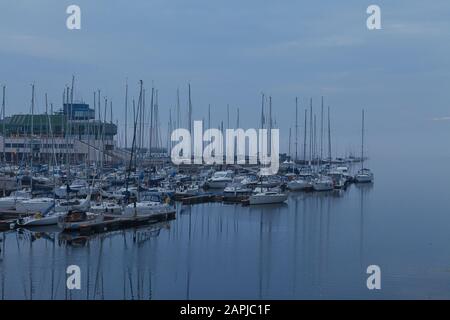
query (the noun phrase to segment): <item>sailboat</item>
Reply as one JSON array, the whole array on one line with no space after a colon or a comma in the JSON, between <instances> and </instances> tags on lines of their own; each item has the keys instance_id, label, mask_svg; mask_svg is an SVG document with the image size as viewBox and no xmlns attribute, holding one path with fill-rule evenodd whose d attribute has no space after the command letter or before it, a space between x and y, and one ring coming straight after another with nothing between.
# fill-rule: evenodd
<instances>
[{"instance_id":1,"label":"sailboat","mask_svg":"<svg viewBox=\"0 0 450 320\"><path fill-rule=\"evenodd\" d=\"M52 208L53 208L55 204L55 200L52 198L44 197L40 197L42 198L35 198L22 201L16 203L16 211L26 213L30 212L35 213L43 213L48 211Z\"/></svg>"},{"instance_id":2,"label":"sailboat","mask_svg":"<svg viewBox=\"0 0 450 320\"><path fill-rule=\"evenodd\" d=\"M88 194L85 199L78 200L80 199L63 200L58 202L55 207L55 211L60 212L65 212L73 210L83 211L87 211L90 207L90 202L91 194Z\"/></svg>"},{"instance_id":3,"label":"sailboat","mask_svg":"<svg viewBox=\"0 0 450 320\"><path fill-rule=\"evenodd\" d=\"M334 189L334 184L332 178L326 175L320 175L315 179L313 180L312 185L314 191L330 191Z\"/></svg>"},{"instance_id":4,"label":"sailboat","mask_svg":"<svg viewBox=\"0 0 450 320\"><path fill-rule=\"evenodd\" d=\"M64 217L67 213L68 212L60 212L53 211L46 213L42 213L40 212L35 214L31 216L23 217L19 218L16 222L18 226L26 227L55 225L57 224L60 217Z\"/></svg>"},{"instance_id":5,"label":"sailboat","mask_svg":"<svg viewBox=\"0 0 450 320\"><path fill-rule=\"evenodd\" d=\"M359 183L368 183L373 182L374 176L370 169L366 168L364 168L364 110L362 110L362 132L361 159L361 168L355 176L355 181Z\"/></svg>"},{"instance_id":6,"label":"sailboat","mask_svg":"<svg viewBox=\"0 0 450 320\"><path fill-rule=\"evenodd\" d=\"M292 191L296 191L305 190L311 188L312 185L311 182L305 179L299 178L297 178L287 183L287 188Z\"/></svg>"},{"instance_id":7,"label":"sailboat","mask_svg":"<svg viewBox=\"0 0 450 320\"><path fill-rule=\"evenodd\" d=\"M249 204L252 205L273 204L284 203L288 198L287 194L281 192L278 188L276 189L264 189L262 185L262 180L260 176L260 178L261 186L255 189L254 194L251 195L248 200Z\"/></svg>"},{"instance_id":8,"label":"sailboat","mask_svg":"<svg viewBox=\"0 0 450 320\"><path fill-rule=\"evenodd\" d=\"M282 193L278 191L274 191L268 190L267 191L263 191L250 196L249 199L249 204L251 205L272 204L282 203L286 201L288 197L287 198L287 194Z\"/></svg>"}]
</instances>

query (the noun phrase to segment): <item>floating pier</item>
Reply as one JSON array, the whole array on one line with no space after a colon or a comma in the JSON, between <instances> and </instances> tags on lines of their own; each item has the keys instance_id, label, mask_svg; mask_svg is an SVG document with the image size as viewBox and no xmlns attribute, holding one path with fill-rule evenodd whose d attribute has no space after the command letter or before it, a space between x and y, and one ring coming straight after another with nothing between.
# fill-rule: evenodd
<instances>
[{"instance_id":1,"label":"floating pier","mask_svg":"<svg viewBox=\"0 0 450 320\"><path fill-rule=\"evenodd\" d=\"M15 225L16 219L11 219L7 220L0 220L0 232L3 231L7 231L13 229Z\"/></svg>"},{"instance_id":2,"label":"floating pier","mask_svg":"<svg viewBox=\"0 0 450 320\"><path fill-rule=\"evenodd\" d=\"M156 223L162 221L166 221L175 219L176 214L175 210L171 210L163 213L143 215L124 217L123 216L106 214L104 216L104 220L100 222L96 223L86 223L85 225L81 224L78 228L71 230L67 232L78 232L82 235L90 235L96 233L100 233L140 226L140 225Z\"/></svg>"},{"instance_id":3,"label":"floating pier","mask_svg":"<svg viewBox=\"0 0 450 320\"><path fill-rule=\"evenodd\" d=\"M182 204L186 205L193 204L198 204L202 203L213 202L222 201L222 196L218 195L210 194L203 194L205 195L201 195L189 197L184 198L181 200Z\"/></svg>"}]
</instances>

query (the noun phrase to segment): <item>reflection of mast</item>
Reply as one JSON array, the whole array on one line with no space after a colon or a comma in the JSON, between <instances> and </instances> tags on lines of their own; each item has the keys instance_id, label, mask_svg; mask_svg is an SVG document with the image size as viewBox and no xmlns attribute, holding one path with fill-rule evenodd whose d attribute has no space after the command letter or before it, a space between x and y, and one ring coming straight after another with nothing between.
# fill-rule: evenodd
<instances>
[{"instance_id":1,"label":"reflection of mast","mask_svg":"<svg viewBox=\"0 0 450 320\"><path fill-rule=\"evenodd\" d=\"M150 270L149 273L149 294L148 299L151 300L152 298L152 274Z\"/></svg>"},{"instance_id":2,"label":"reflection of mast","mask_svg":"<svg viewBox=\"0 0 450 320\"><path fill-rule=\"evenodd\" d=\"M296 105L295 112L295 162L299 161L298 160L298 97L296 97L295 102L295 107Z\"/></svg>"},{"instance_id":3,"label":"reflection of mast","mask_svg":"<svg viewBox=\"0 0 450 320\"><path fill-rule=\"evenodd\" d=\"M309 166L313 165L312 164L312 160L313 154L312 156L313 150L313 122L312 105L312 98L310 98L310 135L309 156Z\"/></svg>"},{"instance_id":4,"label":"reflection of mast","mask_svg":"<svg viewBox=\"0 0 450 320\"><path fill-rule=\"evenodd\" d=\"M54 298L54 284L55 266L55 241L53 241L52 250L52 262L51 279L51 291L50 300L53 300Z\"/></svg>"},{"instance_id":5,"label":"reflection of mast","mask_svg":"<svg viewBox=\"0 0 450 320\"><path fill-rule=\"evenodd\" d=\"M2 263L1 282L2 293L1 298L3 301L5 298L5 268L3 263ZM4 231L2 234L2 247L0 253L0 257L2 262L4 260L5 250L6 237Z\"/></svg>"},{"instance_id":6,"label":"reflection of mast","mask_svg":"<svg viewBox=\"0 0 450 320\"><path fill-rule=\"evenodd\" d=\"M304 125L304 135L303 152L303 163L305 166L306 162L306 150L307 132L307 110L305 107L305 115L304 120L305 118Z\"/></svg>"},{"instance_id":7,"label":"reflection of mast","mask_svg":"<svg viewBox=\"0 0 450 320\"><path fill-rule=\"evenodd\" d=\"M321 121L320 144L320 164L321 164L323 157L323 114L324 100L322 95L321 104Z\"/></svg>"},{"instance_id":8,"label":"reflection of mast","mask_svg":"<svg viewBox=\"0 0 450 320\"><path fill-rule=\"evenodd\" d=\"M94 294L93 296L95 300L95 296L99 289L99 285L101 274L100 276L100 271L102 263L101 264L102 260L103 244L103 239L105 238L101 238L100 241L100 247L99 251L97 267L95 280L94 287Z\"/></svg>"},{"instance_id":9,"label":"reflection of mast","mask_svg":"<svg viewBox=\"0 0 450 320\"><path fill-rule=\"evenodd\" d=\"M364 238L364 189L362 188L360 188L360 265L363 266L363 256Z\"/></svg>"},{"instance_id":10,"label":"reflection of mast","mask_svg":"<svg viewBox=\"0 0 450 320\"><path fill-rule=\"evenodd\" d=\"M262 274L263 256L262 258L263 250L262 244L263 240L263 222L262 217L263 213L261 208L260 217L260 221L259 240L259 273L258 271L259 277L259 294L258 298L261 299L262 299Z\"/></svg>"},{"instance_id":11,"label":"reflection of mast","mask_svg":"<svg viewBox=\"0 0 450 320\"><path fill-rule=\"evenodd\" d=\"M90 259L90 241L88 241L87 256L87 276L86 293L86 299L89 300L90 284L90 264L91 266Z\"/></svg>"},{"instance_id":12,"label":"reflection of mast","mask_svg":"<svg viewBox=\"0 0 450 320\"><path fill-rule=\"evenodd\" d=\"M297 274L297 252L298 224L298 212L299 214L298 205L298 197L296 197L295 200L295 209L294 228L294 236L293 255L294 259L293 268L293 280L292 285L293 283L292 292L294 299L295 297L296 290Z\"/></svg>"},{"instance_id":13,"label":"reflection of mast","mask_svg":"<svg viewBox=\"0 0 450 320\"><path fill-rule=\"evenodd\" d=\"M31 238L30 241L29 258L29 273L30 291L30 300L33 300L33 288L32 271L32 264L33 260L32 249L33 240Z\"/></svg>"},{"instance_id":14,"label":"reflection of mast","mask_svg":"<svg viewBox=\"0 0 450 320\"><path fill-rule=\"evenodd\" d=\"M186 295L186 299L189 300L190 298L190 261L191 253L190 255L191 243L191 212L189 209L189 220L188 237L188 241L187 260L187 276Z\"/></svg>"},{"instance_id":15,"label":"reflection of mast","mask_svg":"<svg viewBox=\"0 0 450 320\"><path fill-rule=\"evenodd\" d=\"M189 82L188 87L188 129L191 133L192 135L192 110L191 93L191 87Z\"/></svg>"}]
</instances>

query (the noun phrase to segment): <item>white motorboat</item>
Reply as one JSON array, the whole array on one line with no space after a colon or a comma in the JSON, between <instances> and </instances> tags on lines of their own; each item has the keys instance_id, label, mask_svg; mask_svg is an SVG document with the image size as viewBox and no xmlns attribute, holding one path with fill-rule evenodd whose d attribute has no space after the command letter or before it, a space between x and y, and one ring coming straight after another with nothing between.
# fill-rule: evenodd
<instances>
[{"instance_id":1,"label":"white motorboat","mask_svg":"<svg viewBox=\"0 0 450 320\"><path fill-rule=\"evenodd\" d=\"M29 197L15 196L10 196L8 197L4 197L0 198L0 210L15 210L17 205L23 201L29 200L30 199Z\"/></svg>"},{"instance_id":2,"label":"white motorboat","mask_svg":"<svg viewBox=\"0 0 450 320\"><path fill-rule=\"evenodd\" d=\"M288 182L287 184L287 188L292 191L297 191L309 189L313 186L312 185L310 181L305 179L299 178Z\"/></svg>"},{"instance_id":3,"label":"white motorboat","mask_svg":"<svg viewBox=\"0 0 450 320\"><path fill-rule=\"evenodd\" d=\"M244 178L240 181L240 182L243 186L250 187L256 186L259 182L257 177L255 176L248 176Z\"/></svg>"},{"instance_id":4,"label":"white motorboat","mask_svg":"<svg viewBox=\"0 0 450 320\"><path fill-rule=\"evenodd\" d=\"M328 172L328 176L333 180L333 185L335 189L342 189L346 187L348 180L347 175L344 174L340 171L335 170Z\"/></svg>"},{"instance_id":5,"label":"white motorboat","mask_svg":"<svg viewBox=\"0 0 450 320\"><path fill-rule=\"evenodd\" d=\"M330 177L326 176L320 176L312 181L312 186L315 191L329 191L334 189L334 186L333 181Z\"/></svg>"},{"instance_id":6,"label":"white motorboat","mask_svg":"<svg viewBox=\"0 0 450 320\"><path fill-rule=\"evenodd\" d=\"M56 205L55 207L55 211L60 212L75 210L82 211L87 211L90 207L90 200L91 196L89 195L84 199L75 199L59 201Z\"/></svg>"},{"instance_id":7,"label":"white motorboat","mask_svg":"<svg viewBox=\"0 0 450 320\"><path fill-rule=\"evenodd\" d=\"M191 185L189 186L182 186L176 189L175 196L178 197L186 197L195 196L199 194L200 193L200 189L198 185Z\"/></svg>"},{"instance_id":8,"label":"white motorboat","mask_svg":"<svg viewBox=\"0 0 450 320\"><path fill-rule=\"evenodd\" d=\"M38 198L30 199L22 201L16 203L16 211L26 213L39 213L43 214L47 212L53 207L55 206L55 201L53 198L49 198L43 197L45 198Z\"/></svg>"},{"instance_id":9,"label":"white motorboat","mask_svg":"<svg viewBox=\"0 0 450 320\"><path fill-rule=\"evenodd\" d=\"M73 183L68 186L67 184L63 185L58 188L55 189L55 193L58 197L62 198L67 197L68 194L76 194L80 196L83 196L88 194L92 192L92 191L88 183L84 180L83 180L77 179L79 180L74 180Z\"/></svg>"},{"instance_id":10,"label":"white motorboat","mask_svg":"<svg viewBox=\"0 0 450 320\"><path fill-rule=\"evenodd\" d=\"M113 202L101 202L103 203L99 203L92 205L89 211L90 211L94 213L98 213L117 214L122 214L123 208L119 205Z\"/></svg>"},{"instance_id":11,"label":"white motorboat","mask_svg":"<svg viewBox=\"0 0 450 320\"><path fill-rule=\"evenodd\" d=\"M368 183L373 182L374 176L370 169L364 168L362 170L361 168L355 176L355 181L359 183Z\"/></svg>"},{"instance_id":12,"label":"white motorboat","mask_svg":"<svg viewBox=\"0 0 450 320\"><path fill-rule=\"evenodd\" d=\"M126 197L125 196L121 191L116 191L110 192L103 190L105 189L100 189L100 195L104 198L106 198L118 200L122 200Z\"/></svg>"},{"instance_id":13,"label":"white motorboat","mask_svg":"<svg viewBox=\"0 0 450 320\"><path fill-rule=\"evenodd\" d=\"M246 186L237 185L235 186L230 186L225 188L223 193L225 197L226 196L230 196L235 195L235 196L242 195L252 194L253 190L252 188L244 187Z\"/></svg>"},{"instance_id":14,"label":"white motorboat","mask_svg":"<svg viewBox=\"0 0 450 320\"><path fill-rule=\"evenodd\" d=\"M122 214L129 216L134 216L154 214L166 213L171 211L171 207L167 204L163 204L159 202L153 201L140 201L142 202L138 202L130 204L124 208L124 213Z\"/></svg>"},{"instance_id":15,"label":"white motorboat","mask_svg":"<svg viewBox=\"0 0 450 320\"><path fill-rule=\"evenodd\" d=\"M259 193L250 196L249 199L249 204L251 205L270 204L274 204L281 203L285 202L288 198L286 194L281 193L274 191L267 191Z\"/></svg>"},{"instance_id":16,"label":"white motorboat","mask_svg":"<svg viewBox=\"0 0 450 320\"><path fill-rule=\"evenodd\" d=\"M31 189L27 188L25 188L21 190L14 191L9 195L12 197L20 197L30 199L32 198Z\"/></svg>"},{"instance_id":17,"label":"white motorboat","mask_svg":"<svg viewBox=\"0 0 450 320\"><path fill-rule=\"evenodd\" d=\"M38 213L34 215L26 217L20 218L16 222L18 226L26 227L27 225L28 227L35 226L40 226L55 225L57 224L59 219L67 214L66 212L56 212L52 211L51 213L45 214Z\"/></svg>"},{"instance_id":18,"label":"white motorboat","mask_svg":"<svg viewBox=\"0 0 450 320\"><path fill-rule=\"evenodd\" d=\"M219 171L215 173L214 174L211 178L207 180L207 186L212 189L224 189L228 184L232 183L233 179L232 175L233 175L232 171Z\"/></svg>"}]
</instances>

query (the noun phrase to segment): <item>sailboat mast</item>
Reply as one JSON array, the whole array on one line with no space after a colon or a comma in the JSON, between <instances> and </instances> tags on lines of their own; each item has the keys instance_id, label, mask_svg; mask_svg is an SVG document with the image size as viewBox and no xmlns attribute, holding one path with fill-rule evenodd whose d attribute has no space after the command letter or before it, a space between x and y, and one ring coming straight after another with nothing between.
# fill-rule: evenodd
<instances>
[{"instance_id":1,"label":"sailboat mast","mask_svg":"<svg viewBox=\"0 0 450 320\"><path fill-rule=\"evenodd\" d=\"M151 157L152 148L153 132L153 120L154 102L154 86L152 85L151 97L150 106L150 125L149 136L149 157Z\"/></svg>"},{"instance_id":2,"label":"sailboat mast","mask_svg":"<svg viewBox=\"0 0 450 320\"><path fill-rule=\"evenodd\" d=\"M291 126L289 129L289 137L288 146L288 150L289 162L291 159Z\"/></svg>"},{"instance_id":3,"label":"sailboat mast","mask_svg":"<svg viewBox=\"0 0 450 320\"><path fill-rule=\"evenodd\" d=\"M295 102L296 107L295 110L295 161L299 160L298 159L298 97L296 97Z\"/></svg>"},{"instance_id":4,"label":"sailboat mast","mask_svg":"<svg viewBox=\"0 0 450 320\"><path fill-rule=\"evenodd\" d=\"M312 156L313 148L313 122L312 105L312 98L310 98L310 147L309 145L310 149L309 156L310 154L309 164L311 167L312 161L313 154Z\"/></svg>"},{"instance_id":5,"label":"sailboat mast","mask_svg":"<svg viewBox=\"0 0 450 320\"><path fill-rule=\"evenodd\" d=\"M323 115L324 99L322 95L321 104L321 121L320 144L320 162L322 161L323 157Z\"/></svg>"},{"instance_id":6,"label":"sailboat mast","mask_svg":"<svg viewBox=\"0 0 450 320\"><path fill-rule=\"evenodd\" d=\"M49 119L48 110L48 97L46 92L45 95L45 113L48 119ZM46 144L46 149L49 150L48 146L49 138L49 126L47 126L46 135L46 140L45 138ZM48 152L48 170L49 170L51 165L50 161L51 159L50 152ZM42 135L42 132L41 133Z\"/></svg>"},{"instance_id":7,"label":"sailboat mast","mask_svg":"<svg viewBox=\"0 0 450 320\"><path fill-rule=\"evenodd\" d=\"M189 122L188 127L189 133L190 131L192 135L192 111L191 94L191 87L189 82L188 87L188 120Z\"/></svg>"},{"instance_id":8,"label":"sailboat mast","mask_svg":"<svg viewBox=\"0 0 450 320\"><path fill-rule=\"evenodd\" d=\"M101 115L101 92L98 88L98 92L97 103L99 120L98 131L98 140L102 141L101 136L103 130ZM103 153L101 150L98 154L98 161L101 161L101 158ZM102 131L100 131L101 129ZM100 151L100 148L99 149Z\"/></svg>"},{"instance_id":9,"label":"sailboat mast","mask_svg":"<svg viewBox=\"0 0 450 320\"><path fill-rule=\"evenodd\" d=\"M306 151L307 133L307 109L305 109L304 126L304 136L303 153L303 163L306 164Z\"/></svg>"},{"instance_id":10,"label":"sailboat mast","mask_svg":"<svg viewBox=\"0 0 450 320\"><path fill-rule=\"evenodd\" d=\"M362 111L362 131L361 148L361 169L364 169L364 119L364 108Z\"/></svg>"},{"instance_id":11,"label":"sailboat mast","mask_svg":"<svg viewBox=\"0 0 450 320\"><path fill-rule=\"evenodd\" d=\"M261 129L265 128L264 127L264 103L265 97L263 92L262 94L261 110Z\"/></svg>"},{"instance_id":12,"label":"sailboat mast","mask_svg":"<svg viewBox=\"0 0 450 320\"><path fill-rule=\"evenodd\" d=\"M124 133L125 145L125 149L127 149L128 145L127 136L129 135L127 134L128 128L128 107L128 82L126 82L125 99L125 120Z\"/></svg>"},{"instance_id":13,"label":"sailboat mast","mask_svg":"<svg viewBox=\"0 0 450 320\"><path fill-rule=\"evenodd\" d=\"M31 141L30 145L31 157L30 165L31 163L31 169L30 189L33 190L32 185L33 187L33 145L34 123L34 105L35 87L33 82L32 86L32 90L31 109L32 112L31 117Z\"/></svg>"},{"instance_id":14,"label":"sailboat mast","mask_svg":"<svg viewBox=\"0 0 450 320\"><path fill-rule=\"evenodd\" d=\"M269 100L269 129L268 131L269 135L268 144L269 153L271 156L272 152L272 138L271 134L272 130L272 98L270 95Z\"/></svg>"},{"instance_id":15,"label":"sailboat mast","mask_svg":"<svg viewBox=\"0 0 450 320\"><path fill-rule=\"evenodd\" d=\"M2 127L3 143L3 161L6 161L6 155L5 146L6 140L5 121L6 116L5 113L5 103L6 91L6 87L7 86L3 85L2 90L2 121L3 119L2 123L3 129Z\"/></svg>"},{"instance_id":16,"label":"sailboat mast","mask_svg":"<svg viewBox=\"0 0 450 320\"><path fill-rule=\"evenodd\" d=\"M145 146L144 142L145 142L145 123L146 114L145 103L146 91L144 87L143 91L142 104L141 108L142 110L142 115L141 119L142 123L142 135L141 139L142 147L143 149Z\"/></svg>"},{"instance_id":17,"label":"sailboat mast","mask_svg":"<svg viewBox=\"0 0 450 320\"><path fill-rule=\"evenodd\" d=\"M126 200L128 203L129 197L128 191L129 179L131 172L133 161L133 155L135 150L136 138L136 131L137 123L135 103L134 98L133 101L133 137L132 142L130 159L127 177L126 180ZM140 80L140 92L138 106L138 110L140 106L140 105L142 97L142 90L143 82L144 81ZM153 96L153 87L152 89L152 98Z\"/></svg>"},{"instance_id":18,"label":"sailboat mast","mask_svg":"<svg viewBox=\"0 0 450 320\"><path fill-rule=\"evenodd\" d=\"M331 133L330 116L330 108L328 105L328 151L329 163L331 167L331 160L332 162L331 153Z\"/></svg>"},{"instance_id":19,"label":"sailboat mast","mask_svg":"<svg viewBox=\"0 0 450 320\"><path fill-rule=\"evenodd\" d=\"M74 88L75 77L76 76L72 75L71 89L70 94L70 117L72 117L73 107ZM71 128L72 126L70 124L71 135L73 135L72 128ZM69 165L70 163L70 158L69 160Z\"/></svg>"},{"instance_id":20,"label":"sailboat mast","mask_svg":"<svg viewBox=\"0 0 450 320\"><path fill-rule=\"evenodd\" d=\"M31 108L31 139L33 139L34 131L34 100L35 92L34 94L35 87L33 82L32 87L32 91ZM31 156L33 156L32 151L33 153L33 149L31 146Z\"/></svg>"},{"instance_id":21,"label":"sailboat mast","mask_svg":"<svg viewBox=\"0 0 450 320\"><path fill-rule=\"evenodd\" d=\"M104 111L102 125L102 162L101 167L103 168L105 160L105 128L107 116L107 107L108 101L106 96L104 99Z\"/></svg>"}]
</instances>

